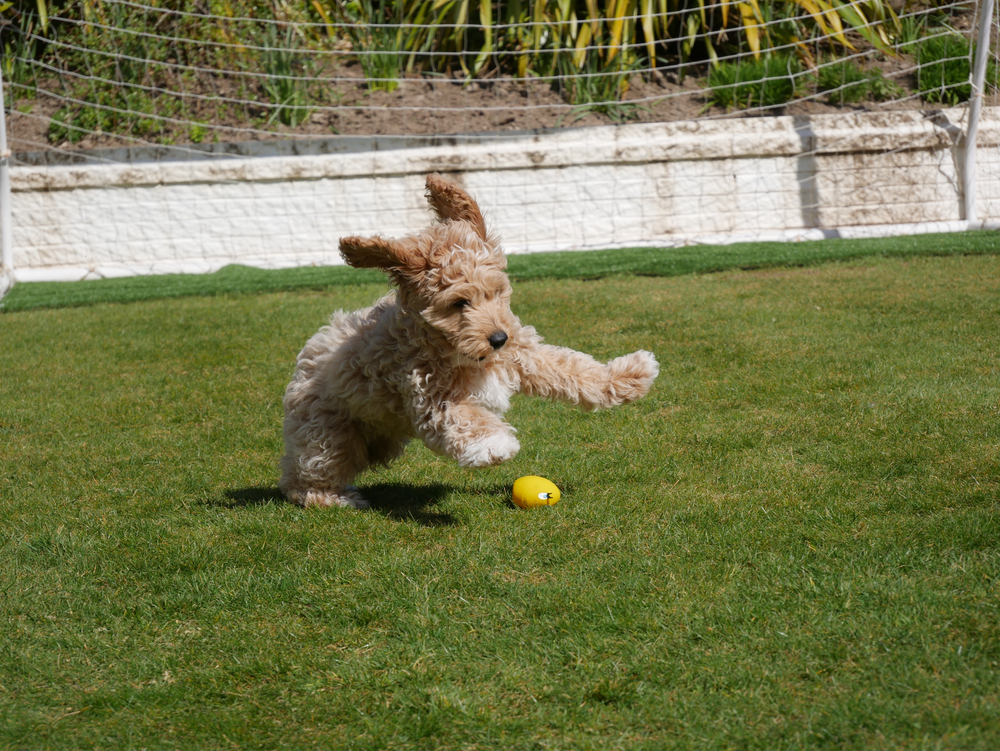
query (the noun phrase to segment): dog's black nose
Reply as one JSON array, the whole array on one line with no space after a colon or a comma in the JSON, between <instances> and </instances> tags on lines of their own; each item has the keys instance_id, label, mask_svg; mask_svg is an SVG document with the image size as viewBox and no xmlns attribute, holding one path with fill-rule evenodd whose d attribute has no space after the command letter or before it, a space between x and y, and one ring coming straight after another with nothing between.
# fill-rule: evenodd
<instances>
[{"instance_id":1,"label":"dog's black nose","mask_svg":"<svg viewBox=\"0 0 1000 751\"><path fill-rule=\"evenodd\" d=\"M504 345L508 338L508 336L503 331L498 331L489 336L488 340L490 344L495 350L500 348Z\"/></svg>"}]
</instances>

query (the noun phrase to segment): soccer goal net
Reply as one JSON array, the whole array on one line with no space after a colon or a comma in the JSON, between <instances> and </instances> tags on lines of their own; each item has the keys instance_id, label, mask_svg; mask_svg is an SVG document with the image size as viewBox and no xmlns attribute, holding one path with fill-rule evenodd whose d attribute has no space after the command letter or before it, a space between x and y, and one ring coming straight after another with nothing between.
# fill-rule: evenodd
<instances>
[{"instance_id":1,"label":"soccer goal net","mask_svg":"<svg viewBox=\"0 0 1000 751\"><path fill-rule=\"evenodd\" d=\"M301 0L273 4L259 0L17 0L0 11L6 143L0 186L6 274L22 280L95 278L126 274L211 270L231 262L271 267L338 262L336 238L354 233L404 234L428 223L420 189L426 172L445 172L474 192L503 234L509 252L949 230L1000 222L1000 112L996 17L990 0L720 0L479 0Z\"/></svg>"}]
</instances>

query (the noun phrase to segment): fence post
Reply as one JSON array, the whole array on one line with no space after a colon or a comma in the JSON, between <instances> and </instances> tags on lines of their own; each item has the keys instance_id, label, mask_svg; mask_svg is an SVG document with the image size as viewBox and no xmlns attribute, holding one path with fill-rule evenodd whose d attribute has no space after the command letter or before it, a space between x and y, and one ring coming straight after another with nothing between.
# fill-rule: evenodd
<instances>
[{"instance_id":1,"label":"fence post","mask_svg":"<svg viewBox=\"0 0 1000 751\"><path fill-rule=\"evenodd\" d=\"M6 129L6 99L3 88L2 66L0 66L0 121L0 300L14 284L13 254L12 245L10 189L9 167L10 155L7 144Z\"/></svg>"},{"instance_id":2,"label":"fence post","mask_svg":"<svg viewBox=\"0 0 1000 751\"><path fill-rule=\"evenodd\" d=\"M965 142L963 178L963 187L965 218L970 225L977 222L976 193L975 183L976 171L976 140L984 93L985 77L990 48L991 31L994 0L983 0L980 13L974 64L972 74L968 129Z\"/></svg>"}]
</instances>

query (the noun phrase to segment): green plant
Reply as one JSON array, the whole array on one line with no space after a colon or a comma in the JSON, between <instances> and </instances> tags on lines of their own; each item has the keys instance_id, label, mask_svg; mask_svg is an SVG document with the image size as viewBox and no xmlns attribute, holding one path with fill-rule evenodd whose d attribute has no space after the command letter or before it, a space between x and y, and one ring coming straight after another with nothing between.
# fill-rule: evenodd
<instances>
[{"instance_id":1,"label":"green plant","mask_svg":"<svg viewBox=\"0 0 1000 751\"><path fill-rule=\"evenodd\" d=\"M817 86L820 92L829 92L830 103L841 104L861 102L869 96L869 76L851 61L829 62L820 68L817 75Z\"/></svg>"},{"instance_id":2,"label":"green plant","mask_svg":"<svg viewBox=\"0 0 1000 751\"><path fill-rule=\"evenodd\" d=\"M910 52L914 44L924 37L928 31L928 16L924 13L918 14L914 13L900 16L894 40L897 46L901 51Z\"/></svg>"},{"instance_id":3,"label":"green plant","mask_svg":"<svg viewBox=\"0 0 1000 751\"><path fill-rule=\"evenodd\" d=\"M572 115L575 120L590 113L601 113L616 123L634 119L642 108L639 104L621 100L628 87L630 73L639 67L636 63L626 64L621 56L615 61L602 67L596 56L588 56L582 70L565 57L561 58L558 67L561 73L558 83L566 100L573 105Z\"/></svg>"},{"instance_id":4,"label":"green plant","mask_svg":"<svg viewBox=\"0 0 1000 751\"><path fill-rule=\"evenodd\" d=\"M298 38L292 26L287 26L284 35L280 38L275 25L269 25L264 33L264 47L260 62L267 76L264 80L263 87L272 104L276 105L267 121L269 125L276 120L293 127L303 122L310 114L308 89L314 66L311 56L303 56Z\"/></svg>"},{"instance_id":5,"label":"green plant","mask_svg":"<svg viewBox=\"0 0 1000 751\"><path fill-rule=\"evenodd\" d=\"M803 69L796 58L786 55L774 55L758 60L749 59L737 62L722 62L712 68L707 79L709 103L728 110L732 108L763 108L780 106L793 99L799 86L798 77Z\"/></svg>"},{"instance_id":6,"label":"green plant","mask_svg":"<svg viewBox=\"0 0 1000 751\"><path fill-rule=\"evenodd\" d=\"M80 86L73 96L80 101L63 107L53 114L48 131L48 138L53 142L68 141L75 144L90 134L102 135L114 133L143 139L154 138L163 132L164 118L176 111L176 102L169 100L158 103L144 90L125 87L95 87Z\"/></svg>"},{"instance_id":7,"label":"green plant","mask_svg":"<svg viewBox=\"0 0 1000 751\"><path fill-rule=\"evenodd\" d=\"M589 26L585 26L580 33L577 47L559 50L554 55L555 76L553 85L574 108L571 113L575 120L591 112L605 115L615 122L621 122L634 118L642 106L622 100L629 87L631 75L643 66L644 60L634 51L613 46L613 38L608 38L602 29L595 38Z\"/></svg>"},{"instance_id":8,"label":"green plant","mask_svg":"<svg viewBox=\"0 0 1000 751\"><path fill-rule=\"evenodd\" d=\"M969 82L971 46L965 38L957 34L946 33L919 41L916 46L917 76L917 84L918 92L925 101L936 103L955 104L967 100L971 92L971 86Z\"/></svg>"},{"instance_id":9,"label":"green plant","mask_svg":"<svg viewBox=\"0 0 1000 751\"><path fill-rule=\"evenodd\" d=\"M228 0L210 17L196 0L178 0L167 8L95 0L86 2L68 2L50 6L46 26L35 22L32 55L48 69L37 74L51 87L57 80L51 71L62 71L60 89L71 101L61 108L50 130L49 139L78 141L87 132L125 136L165 143L199 133L198 128L190 129L190 122L205 123L223 114L263 127L268 122L300 123L309 112L308 78L313 71L305 47L311 43L299 34L288 41L273 33L274 8L256 0ZM221 71L229 80L218 98L198 96L198 90L217 89L218 79L207 70ZM271 107L250 104L233 106L232 100L257 101L270 100ZM291 25L299 18L291 7L281 13ZM35 8L22 9L20 18L39 17ZM9 24L3 29L5 44L14 42ZM262 69L271 74L264 82L259 75Z\"/></svg>"},{"instance_id":10,"label":"green plant","mask_svg":"<svg viewBox=\"0 0 1000 751\"><path fill-rule=\"evenodd\" d=\"M917 68L917 89L924 101L954 105L967 100L971 94L970 65L975 49L964 36L952 33L940 33L935 36L923 39L915 45ZM998 67L992 58L987 61L986 84L996 85L998 81Z\"/></svg>"},{"instance_id":11,"label":"green plant","mask_svg":"<svg viewBox=\"0 0 1000 751\"><path fill-rule=\"evenodd\" d=\"M4 24L0 33L0 44L2 44L2 67L4 83L8 85L9 99L6 106L13 109L16 98L15 92L19 89L30 96L35 86L34 71L31 61L35 54L36 45L29 41L41 24L39 16L30 8L19 13Z\"/></svg>"},{"instance_id":12,"label":"green plant","mask_svg":"<svg viewBox=\"0 0 1000 751\"><path fill-rule=\"evenodd\" d=\"M680 62L686 63L697 45L704 47L704 57L714 64L720 57L720 51L730 54L748 49L757 60L764 54L779 50L793 50L807 67L814 67L812 49L814 40L831 50L855 50L855 45L848 39L848 32L854 32L874 48L884 51L891 50L890 36L899 22L892 8L881 0L846 2L839 0L739 0L711 6L711 11L706 12L706 3L687 0L674 0L660 7L672 7L676 25L663 27L661 39L675 38ZM646 39L650 39L651 26L645 25Z\"/></svg>"},{"instance_id":13,"label":"green plant","mask_svg":"<svg viewBox=\"0 0 1000 751\"><path fill-rule=\"evenodd\" d=\"M779 49L790 49L812 68L812 40L831 49L855 49L847 34L851 31L877 49L890 52L890 38L899 22L891 7L881 0L848 3L841 0L743 0L712 5L696 0L513 0L509 2L458 0L401 0L389 4L387 0L324 0L328 5L316 4L326 20L334 16L355 25L346 30L361 58L386 55L391 74L371 77L395 79L398 69L444 72L459 70L468 78L498 70L521 77L558 75L563 67L562 55L569 49L577 67L603 68L613 62L620 49L635 57L640 49L649 60L677 58L682 63L717 60L721 55L750 51L756 59ZM377 26L375 19L404 25L390 34Z\"/></svg>"},{"instance_id":14,"label":"green plant","mask_svg":"<svg viewBox=\"0 0 1000 751\"><path fill-rule=\"evenodd\" d=\"M905 94L903 87L894 81L883 76L882 71L876 69L869 74L868 85L869 94L874 101L887 101L900 98Z\"/></svg>"},{"instance_id":15,"label":"green plant","mask_svg":"<svg viewBox=\"0 0 1000 751\"><path fill-rule=\"evenodd\" d=\"M882 101L898 97L903 93L902 87L891 80L884 78L880 70L866 72L850 61L829 61L818 70L817 77L817 89L822 92L829 92L828 98L831 103L841 105L860 102L870 98L876 101Z\"/></svg>"},{"instance_id":16,"label":"green plant","mask_svg":"<svg viewBox=\"0 0 1000 751\"><path fill-rule=\"evenodd\" d=\"M189 129L189 138L192 143L202 143L208 133L208 125L201 123L193 123Z\"/></svg>"},{"instance_id":17,"label":"green plant","mask_svg":"<svg viewBox=\"0 0 1000 751\"><path fill-rule=\"evenodd\" d=\"M275 5L264 0L213 0L209 15L198 0L171 0L169 4L138 5L98 0L60 2L49 7L44 0L19 0L3 12L6 73L13 79L35 76L11 67L42 56L49 71L62 71L61 89L79 100L61 112L53 137L80 126L132 128L155 140L187 136L189 125L161 119L158 129L136 122L146 114L198 122L211 120L210 108L231 107L247 126L264 128L273 123L300 125L323 95L308 83L317 69L311 61L348 35L371 88L392 91L405 74L424 72L471 78L501 76L552 83L575 109L571 117L594 111L620 122L635 116L639 108L622 101L631 71L645 64L693 66L748 54L758 60L789 54L798 58L803 68L814 68L816 50L833 55L864 45L889 53L888 41L908 32L883 0L741 0L714 4L693 0L326 0ZM32 49L18 53L15 23L34 23ZM129 88L128 105L110 103L109 90ZM123 110L116 115L79 112L85 106ZM200 93L214 88L221 95L211 104ZM135 99L141 89L153 104L146 106ZM74 75L86 76L87 86L74 84ZM208 71L229 71L224 82ZM297 32L281 34L274 29L283 25ZM185 76L194 84L186 96Z\"/></svg>"},{"instance_id":18,"label":"green plant","mask_svg":"<svg viewBox=\"0 0 1000 751\"><path fill-rule=\"evenodd\" d=\"M81 13L94 22L77 31L71 26L62 32L61 18L51 18L51 35L79 33L82 37L79 44L56 48L61 66L71 70L85 71L87 75L71 79L70 102L55 113L49 127L48 136L51 141L67 140L74 144L89 134L116 134L135 138L156 140L165 136L165 120L183 113L183 100L169 97L160 98L156 91L167 83L159 64L171 54L168 43L155 30L141 11L120 4L96 3L83 7Z\"/></svg>"},{"instance_id":19,"label":"green plant","mask_svg":"<svg viewBox=\"0 0 1000 751\"><path fill-rule=\"evenodd\" d=\"M362 67L370 89L390 92L398 88L398 83L403 74L405 58L403 54L403 29L399 26L400 20L397 14L402 4L386 0L353 0L345 4L338 0L339 17L345 22L345 30L350 38L359 62Z\"/></svg>"}]
</instances>

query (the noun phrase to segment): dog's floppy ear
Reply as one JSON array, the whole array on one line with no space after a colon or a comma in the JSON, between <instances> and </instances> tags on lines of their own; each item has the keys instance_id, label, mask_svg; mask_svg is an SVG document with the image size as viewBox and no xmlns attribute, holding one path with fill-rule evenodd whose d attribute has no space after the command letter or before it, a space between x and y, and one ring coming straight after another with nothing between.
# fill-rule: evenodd
<instances>
[{"instance_id":1,"label":"dog's floppy ear","mask_svg":"<svg viewBox=\"0 0 1000 751\"><path fill-rule=\"evenodd\" d=\"M376 268L386 270L397 270L424 266L422 260L407 243L377 235L372 237L363 237L353 236L342 238L339 244L340 253L349 265L358 268Z\"/></svg>"},{"instance_id":2,"label":"dog's floppy ear","mask_svg":"<svg viewBox=\"0 0 1000 751\"><path fill-rule=\"evenodd\" d=\"M471 224L476 232L483 241L487 241L488 233L482 214L475 200L463 190L453 183L442 178L439 174L434 173L427 176L426 181L426 197L437 216L442 222L453 221L465 221Z\"/></svg>"}]
</instances>

